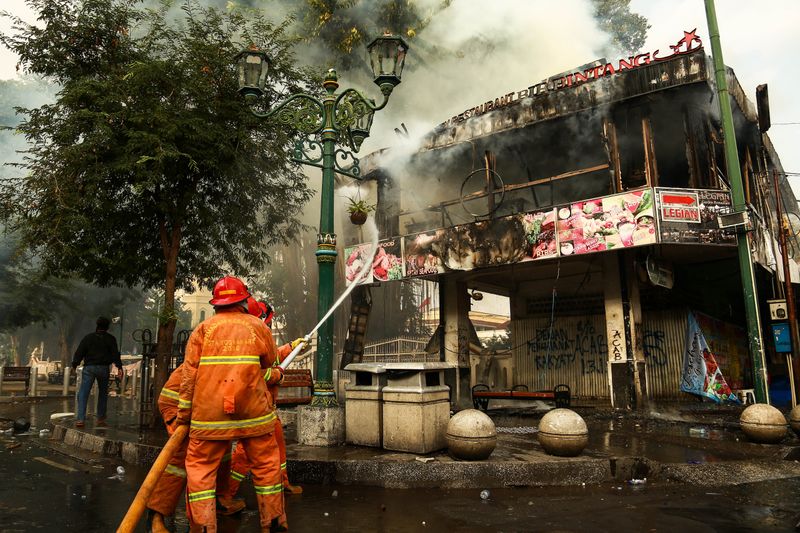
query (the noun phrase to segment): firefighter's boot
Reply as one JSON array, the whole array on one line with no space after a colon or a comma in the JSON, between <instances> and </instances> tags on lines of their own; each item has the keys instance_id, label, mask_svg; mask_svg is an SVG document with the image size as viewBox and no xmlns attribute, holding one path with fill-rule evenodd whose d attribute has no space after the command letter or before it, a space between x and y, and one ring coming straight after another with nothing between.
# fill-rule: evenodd
<instances>
[{"instance_id":1,"label":"firefighter's boot","mask_svg":"<svg viewBox=\"0 0 800 533\"><path fill-rule=\"evenodd\" d=\"M285 483L283 487L284 491L285 494L296 495L301 494L303 493L303 489L301 486L297 485L293 485L289 483Z\"/></svg>"},{"instance_id":2,"label":"firefighter's boot","mask_svg":"<svg viewBox=\"0 0 800 533\"><path fill-rule=\"evenodd\" d=\"M155 511L148 510L148 514L147 521L148 527L147 529L149 533L170 533L170 530L166 527L163 515Z\"/></svg>"},{"instance_id":3,"label":"firefighter's boot","mask_svg":"<svg viewBox=\"0 0 800 533\"><path fill-rule=\"evenodd\" d=\"M227 498L221 496L217 498L217 513L224 516L232 515L241 511L245 508L246 505L244 500L239 499Z\"/></svg>"}]
</instances>

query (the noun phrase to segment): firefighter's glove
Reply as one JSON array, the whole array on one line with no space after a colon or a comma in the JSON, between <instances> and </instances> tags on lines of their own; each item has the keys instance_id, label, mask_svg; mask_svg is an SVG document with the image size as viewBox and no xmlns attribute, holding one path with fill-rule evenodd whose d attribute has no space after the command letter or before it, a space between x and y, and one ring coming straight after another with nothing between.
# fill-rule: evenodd
<instances>
[{"instance_id":1,"label":"firefighter's glove","mask_svg":"<svg viewBox=\"0 0 800 533\"><path fill-rule=\"evenodd\" d=\"M298 345L304 344L302 351L304 351L309 346L304 338L298 338L291 342L291 346L292 350L296 349Z\"/></svg>"},{"instance_id":2,"label":"firefighter's glove","mask_svg":"<svg viewBox=\"0 0 800 533\"><path fill-rule=\"evenodd\" d=\"M267 369L264 377L267 385L279 385L283 381L284 377L284 372L282 367L276 365Z\"/></svg>"},{"instance_id":3,"label":"firefighter's glove","mask_svg":"<svg viewBox=\"0 0 800 533\"><path fill-rule=\"evenodd\" d=\"M182 425L188 425L191 420L191 410L180 410L178 414L175 419L175 424L179 426Z\"/></svg>"}]
</instances>

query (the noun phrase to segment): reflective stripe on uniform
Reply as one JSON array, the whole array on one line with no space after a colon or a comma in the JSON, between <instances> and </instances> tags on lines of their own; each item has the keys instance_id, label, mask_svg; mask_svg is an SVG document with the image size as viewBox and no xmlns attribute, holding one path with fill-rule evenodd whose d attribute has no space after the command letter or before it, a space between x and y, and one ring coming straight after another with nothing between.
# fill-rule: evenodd
<instances>
[{"instance_id":1,"label":"reflective stripe on uniform","mask_svg":"<svg viewBox=\"0 0 800 533\"><path fill-rule=\"evenodd\" d=\"M255 493L261 495L268 495L281 493L283 489L283 484L276 484L278 485L266 486L262 486L254 485Z\"/></svg>"},{"instance_id":2,"label":"reflective stripe on uniform","mask_svg":"<svg viewBox=\"0 0 800 533\"><path fill-rule=\"evenodd\" d=\"M191 420L191 428L201 430L205 429L210 430L247 428L260 425L275 420L276 416L275 411L272 412L260 417L250 419L215 421L207 421Z\"/></svg>"},{"instance_id":3,"label":"reflective stripe on uniform","mask_svg":"<svg viewBox=\"0 0 800 533\"><path fill-rule=\"evenodd\" d=\"M215 489L201 491L199 492L189 493L188 498L189 502L194 502L209 499L215 498Z\"/></svg>"},{"instance_id":4,"label":"reflective stripe on uniform","mask_svg":"<svg viewBox=\"0 0 800 533\"><path fill-rule=\"evenodd\" d=\"M205 365L224 365L247 364L256 364L260 365L260 357L257 355L215 355L213 356L201 356L199 364L200 366Z\"/></svg>"},{"instance_id":5,"label":"reflective stripe on uniform","mask_svg":"<svg viewBox=\"0 0 800 533\"><path fill-rule=\"evenodd\" d=\"M238 472L232 470L231 473L231 478L232 478L237 481L242 481L245 479L246 475L238 473Z\"/></svg>"},{"instance_id":6,"label":"reflective stripe on uniform","mask_svg":"<svg viewBox=\"0 0 800 533\"><path fill-rule=\"evenodd\" d=\"M179 399L178 403L178 407L182 409L187 408L191 408L192 404L192 400Z\"/></svg>"},{"instance_id":7,"label":"reflective stripe on uniform","mask_svg":"<svg viewBox=\"0 0 800 533\"><path fill-rule=\"evenodd\" d=\"M179 400L179 393L180 392L165 388L164 386L161 391L160 395L174 400Z\"/></svg>"},{"instance_id":8,"label":"reflective stripe on uniform","mask_svg":"<svg viewBox=\"0 0 800 533\"><path fill-rule=\"evenodd\" d=\"M272 368L268 368L264 374L264 380L268 382L271 376Z\"/></svg>"},{"instance_id":9,"label":"reflective stripe on uniform","mask_svg":"<svg viewBox=\"0 0 800 533\"><path fill-rule=\"evenodd\" d=\"M185 469L169 464L165 469L165 473L174 475L175 476L183 478L186 478L186 473Z\"/></svg>"},{"instance_id":10,"label":"reflective stripe on uniform","mask_svg":"<svg viewBox=\"0 0 800 533\"><path fill-rule=\"evenodd\" d=\"M287 469L286 468L286 462L282 462L284 463L281 463L280 468L283 470Z\"/></svg>"}]
</instances>

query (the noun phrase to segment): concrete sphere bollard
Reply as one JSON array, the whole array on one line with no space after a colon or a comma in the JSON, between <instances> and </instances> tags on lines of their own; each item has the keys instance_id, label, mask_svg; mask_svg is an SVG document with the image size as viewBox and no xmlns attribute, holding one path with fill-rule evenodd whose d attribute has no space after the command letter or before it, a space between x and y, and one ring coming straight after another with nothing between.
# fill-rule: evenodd
<instances>
[{"instance_id":1,"label":"concrete sphere bollard","mask_svg":"<svg viewBox=\"0 0 800 533\"><path fill-rule=\"evenodd\" d=\"M776 408L767 404L753 404L745 409L740 416L740 426L742 430L750 440L760 443L776 443L780 441L785 437L787 430L786 423L786 419L782 413Z\"/></svg>"},{"instance_id":2,"label":"concrete sphere bollard","mask_svg":"<svg viewBox=\"0 0 800 533\"><path fill-rule=\"evenodd\" d=\"M550 411L542 417L539 425L538 440L548 454L559 456L578 456L588 444L588 429L585 422L580 415L569 409L558 408Z\"/></svg>"},{"instance_id":3,"label":"concrete sphere bollard","mask_svg":"<svg viewBox=\"0 0 800 533\"><path fill-rule=\"evenodd\" d=\"M789 415L789 424L793 431L800 437L800 404L792 409Z\"/></svg>"},{"instance_id":4,"label":"concrete sphere bollard","mask_svg":"<svg viewBox=\"0 0 800 533\"><path fill-rule=\"evenodd\" d=\"M496 447L497 437L495 425L491 418L481 411L473 409L468 409L456 413L450 420L447 427L446 438L450 455L457 459L468 460L483 460L488 458Z\"/></svg>"}]
</instances>

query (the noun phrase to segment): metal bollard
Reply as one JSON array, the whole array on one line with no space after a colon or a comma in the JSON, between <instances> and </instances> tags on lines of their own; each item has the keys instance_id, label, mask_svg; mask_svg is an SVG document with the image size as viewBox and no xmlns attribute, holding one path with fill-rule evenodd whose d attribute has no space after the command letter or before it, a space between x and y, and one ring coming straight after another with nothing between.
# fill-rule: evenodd
<instances>
[{"instance_id":1,"label":"metal bollard","mask_svg":"<svg viewBox=\"0 0 800 533\"><path fill-rule=\"evenodd\" d=\"M139 369L135 369L132 374L131 397L132 399L136 399L138 396L138 381Z\"/></svg>"},{"instance_id":2,"label":"metal bollard","mask_svg":"<svg viewBox=\"0 0 800 533\"><path fill-rule=\"evenodd\" d=\"M38 367L31 367L30 379L29 396L38 396Z\"/></svg>"},{"instance_id":3,"label":"metal bollard","mask_svg":"<svg viewBox=\"0 0 800 533\"><path fill-rule=\"evenodd\" d=\"M66 367L64 370L63 386L62 393L63 396L67 396L69 393L69 385L71 374L71 367Z\"/></svg>"}]
</instances>

